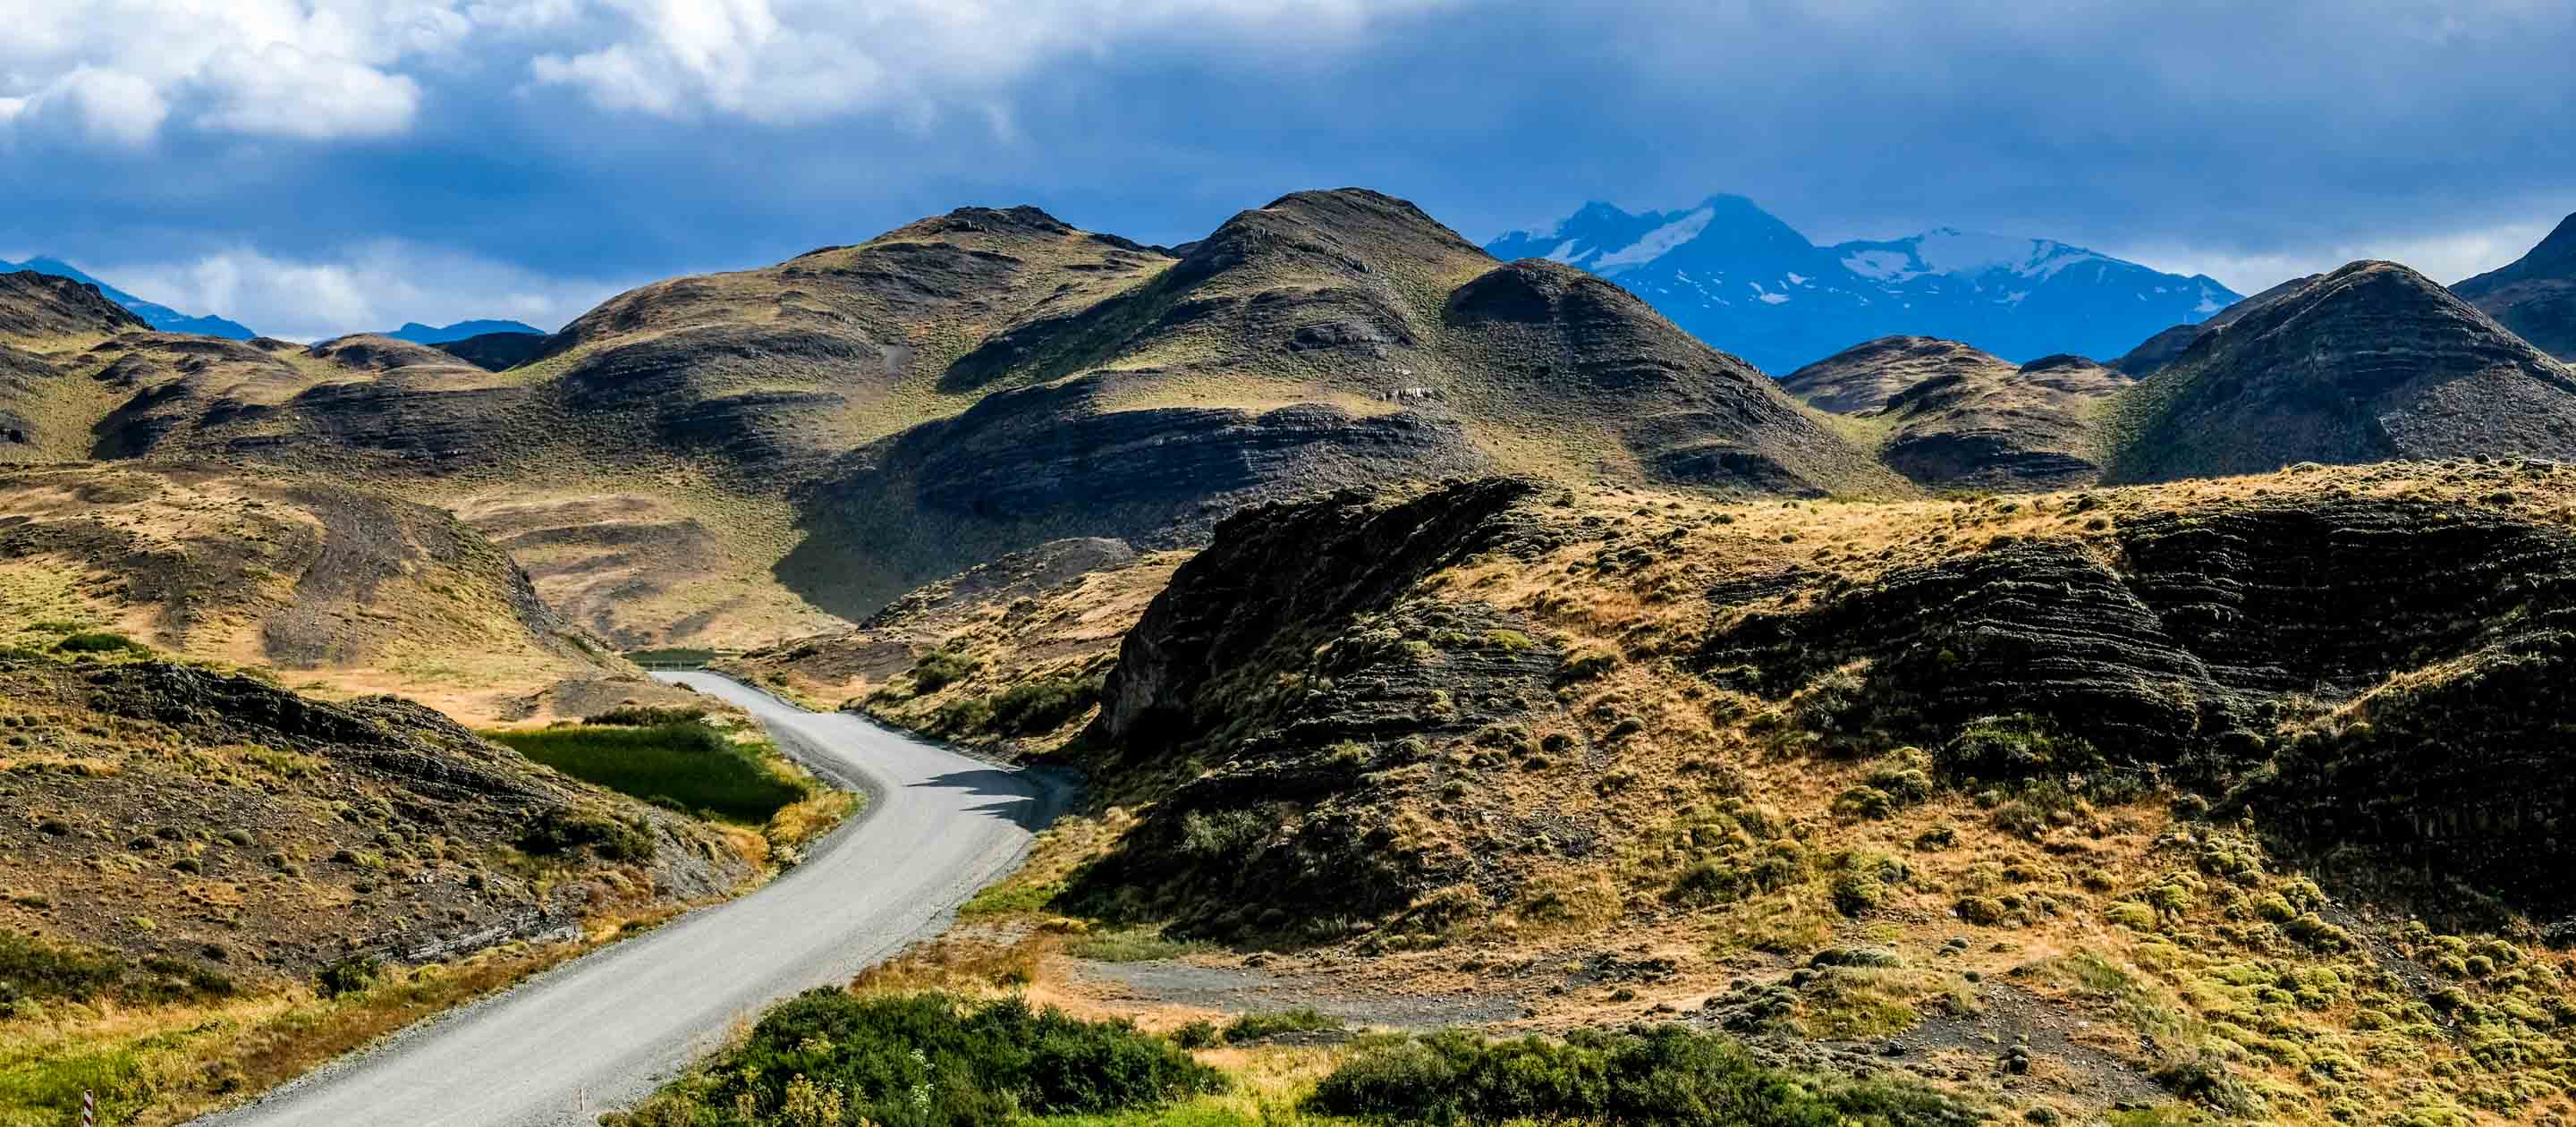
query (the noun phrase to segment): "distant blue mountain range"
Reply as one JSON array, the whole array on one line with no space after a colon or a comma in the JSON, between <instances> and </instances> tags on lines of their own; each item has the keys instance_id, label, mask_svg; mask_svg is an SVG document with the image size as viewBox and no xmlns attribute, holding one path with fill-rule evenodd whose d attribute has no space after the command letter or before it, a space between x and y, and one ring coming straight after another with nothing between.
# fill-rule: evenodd
<instances>
[{"instance_id":1,"label":"distant blue mountain range","mask_svg":"<svg viewBox=\"0 0 2576 1127\"><path fill-rule=\"evenodd\" d=\"M1776 376L1869 339L1906 333L1962 341L2016 363L2064 352L2096 358L2117 357L2161 330L2206 319L2242 297L2209 277L2172 275L2051 239L1974 234L1945 228L1902 239L1819 246L1742 196L1719 195L1684 210L1631 214L1607 203L1591 202L1547 231L1511 231L1486 246L1498 259L1549 258L1610 278L1713 347L1737 354Z\"/></svg>"},{"instance_id":2,"label":"distant blue mountain range","mask_svg":"<svg viewBox=\"0 0 2576 1127\"><path fill-rule=\"evenodd\" d=\"M204 335L239 340L251 339L257 335L253 330L236 322L216 316L193 316L159 304L140 299L58 259L40 256L21 263L0 262L0 272L29 271L68 278L96 286L104 296L133 312L155 329L167 332Z\"/></svg>"},{"instance_id":3,"label":"distant blue mountain range","mask_svg":"<svg viewBox=\"0 0 2576 1127\"><path fill-rule=\"evenodd\" d=\"M448 343L482 335L502 333L543 335L543 330L513 320L467 320L441 327L434 327L415 322L409 322L386 335L410 342L433 345Z\"/></svg>"}]
</instances>

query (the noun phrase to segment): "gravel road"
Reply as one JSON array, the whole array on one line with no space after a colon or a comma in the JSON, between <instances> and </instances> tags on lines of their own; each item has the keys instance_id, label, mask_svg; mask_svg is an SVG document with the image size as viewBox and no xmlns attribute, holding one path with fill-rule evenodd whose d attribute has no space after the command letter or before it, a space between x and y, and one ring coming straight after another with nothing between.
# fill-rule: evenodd
<instances>
[{"instance_id":1,"label":"gravel road","mask_svg":"<svg viewBox=\"0 0 2576 1127\"><path fill-rule=\"evenodd\" d=\"M728 679L701 672L659 676L745 707L766 724L782 748L820 773L868 795L866 811L815 846L804 864L757 892L574 961L507 992L424 1024L271 1093L256 1104L198 1121L208 1127L531 1127L596 1123L598 1113L631 1105L696 1057L720 1045L736 1021L802 989L838 982L946 925L958 904L1020 863L1036 829L1054 817L1067 794L1060 783L964 757L848 716L807 712Z\"/></svg>"}]
</instances>

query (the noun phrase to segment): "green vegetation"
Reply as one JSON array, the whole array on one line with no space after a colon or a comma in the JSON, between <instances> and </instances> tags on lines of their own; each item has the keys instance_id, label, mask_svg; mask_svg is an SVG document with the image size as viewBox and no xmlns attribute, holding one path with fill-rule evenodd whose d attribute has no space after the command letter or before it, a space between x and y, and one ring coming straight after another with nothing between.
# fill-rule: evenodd
<instances>
[{"instance_id":1,"label":"green vegetation","mask_svg":"<svg viewBox=\"0 0 2576 1127\"><path fill-rule=\"evenodd\" d=\"M734 742L702 722L692 721L640 727L569 725L543 729L489 732L487 737L569 775L673 809L751 825L763 824L780 810L809 796L810 786L783 774L754 749Z\"/></svg>"},{"instance_id":2,"label":"green vegetation","mask_svg":"<svg viewBox=\"0 0 2576 1127\"><path fill-rule=\"evenodd\" d=\"M1244 1014L1225 1026L1221 1032L1222 1039L1229 1044L1244 1044L1266 1040L1287 1034L1340 1031L1346 1027L1341 1018L1323 1014L1311 1008L1293 1010Z\"/></svg>"},{"instance_id":3,"label":"green vegetation","mask_svg":"<svg viewBox=\"0 0 2576 1127\"><path fill-rule=\"evenodd\" d=\"M1614 1033L1581 1030L1560 1043L1531 1036L1517 1041L1486 1041L1457 1031L1368 1042L1324 1079L1307 1103L1315 1110L1391 1122L1435 1124L1541 1122L1643 1123L1731 1127L1961 1127L1981 1121L1977 1112L1924 1088L1877 1082L1831 1085L1761 1065L1735 1042L1670 1026Z\"/></svg>"},{"instance_id":4,"label":"green vegetation","mask_svg":"<svg viewBox=\"0 0 2576 1127\"><path fill-rule=\"evenodd\" d=\"M151 653L150 647L117 633L105 631L83 631L65 635L55 646L62 652L80 654Z\"/></svg>"},{"instance_id":5,"label":"green vegetation","mask_svg":"<svg viewBox=\"0 0 2576 1127\"><path fill-rule=\"evenodd\" d=\"M1171 938L1156 927L1141 927L1116 931L1099 932L1077 938L1067 945L1067 953L1079 958L1105 962L1139 962L1171 959L1214 949L1212 944Z\"/></svg>"},{"instance_id":6,"label":"green vegetation","mask_svg":"<svg viewBox=\"0 0 2576 1127\"><path fill-rule=\"evenodd\" d=\"M656 727L702 721L710 712L705 706L658 706L626 704L584 718L583 723L591 725L629 727Z\"/></svg>"},{"instance_id":7,"label":"green vegetation","mask_svg":"<svg viewBox=\"0 0 2576 1127\"><path fill-rule=\"evenodd\" d=\"M0 1017L11 1016L21 1003L57 1000L76 1002L110 999L129 1004L156 1004L224 997L234 994L235 986L226 976L193 964L157 955L135 962L116 952L83 948L0 930Z\"/></svg>"},{"instance_id":8,"label":"green vegetation","mask_svg":"<svg viewBox=\"0 0 2576 1127\"><path fill-rule=\"evenodd\" d=\"M981 669L983 663L959 653L940 651L925 656L913 667L912 676L916 692L924 694L934 693L971 675Z\"/></svg>"},{"instance_id":9,"label":"green vegetation","mask_svg":"<svg viewBox=\"0 0 2576 1127\"><path fill-rule=\"evenodd\" d=\"M1151 1107L1223 1089L1225 1079L1168 1041L1139 1031L1127 1022L1086 1022L1012 998L980 1005L939 992L861 998L835 989L812 990L769 1011L741 1046L718 1057L632 1112L602 1117L608 1127L734 1127L755 1124L878 1124L884 1127L943 1127L1004 1123L1025 1115L1100 1114Z\"/></svg>"}]
</instances>

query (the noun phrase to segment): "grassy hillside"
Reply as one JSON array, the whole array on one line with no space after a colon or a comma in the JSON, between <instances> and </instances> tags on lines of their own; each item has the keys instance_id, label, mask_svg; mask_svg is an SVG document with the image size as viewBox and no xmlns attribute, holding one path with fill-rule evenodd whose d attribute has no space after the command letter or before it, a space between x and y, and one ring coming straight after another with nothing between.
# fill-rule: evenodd
<instances>
[{"instance_id":1,"label":"grassy hillside","mask_svg":"<svg viewBox=\"0 0 2576 1127\"><path fill-rule=\"evenodd\" d=\"M448 514L371 489L274 474L243 475L210 466L85 464L0 470L0 644L43 645L62 632L113 629L164 650L247 669L341 697L394 690L470 720L520 719L557 712L569 701L663 693L586 631L556 615L507 556Z\"/></svg>"},{"instance_id":2,"label":"grassy hillside","mask_svg":"<svg viewBox=\"0 0 2576 1127\"><path fill-rule=\"evenodd\" d=\"M258 680L164 660L115 635L93 631L38 649L26 636L0 644L0 976L0 1123L64 1123L93 1091L108 1122L164 1125L259 1091L430 1013L515 981L635 922L656 921L690 903L727 896L758 873L759 843L572 781L415 704L381 696L334 705Z\"/></svg>"}]
</instances>

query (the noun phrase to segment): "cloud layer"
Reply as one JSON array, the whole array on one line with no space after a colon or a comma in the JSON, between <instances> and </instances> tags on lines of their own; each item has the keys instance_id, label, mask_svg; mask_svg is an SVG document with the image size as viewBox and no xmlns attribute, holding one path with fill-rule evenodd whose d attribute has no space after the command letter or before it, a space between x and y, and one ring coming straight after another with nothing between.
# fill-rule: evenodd
<instances>
[{"instance_id":1,"label":"cloud layer","mask_svg":"<svg viewBox=\"0 0 2576 1127\"><path fill-rule=\"evenodd\" d=\"M1358 183L1406 195L1475 239L1598 199L1664 208L1722 190L1747 193L1820 240L1903 234L1941 224L2044 236L2214 275L2244 291L2364 255L2406 259L2446 280L2497 264L2576 205L2576 67L2576 7L2557 0L2102 1L2055 5L1818 0L958 0L0 0L1 244L97 263L145 264L175 284L210 259L335 265L385 288L362 248L389 246L522 272L525 292L574 293L589 279L659 276L695 266L760 264L966 203L1038 203L1088 227L1177 242L1289 189ZM430 293L433 279L366 293L373 313ZM335 309L310 282L258 303Z\"/></svg>"}]
</instances>

